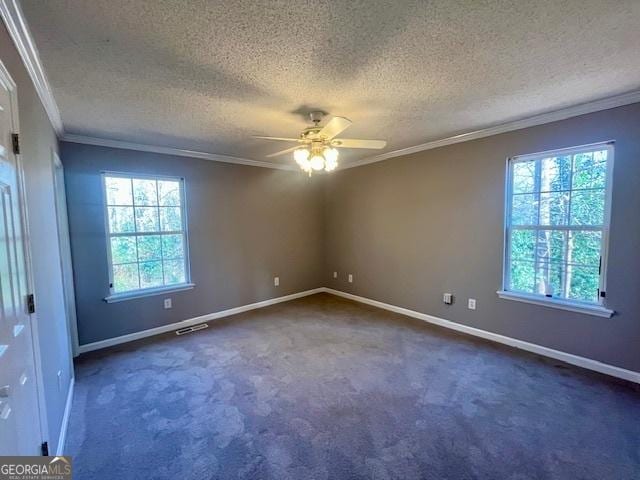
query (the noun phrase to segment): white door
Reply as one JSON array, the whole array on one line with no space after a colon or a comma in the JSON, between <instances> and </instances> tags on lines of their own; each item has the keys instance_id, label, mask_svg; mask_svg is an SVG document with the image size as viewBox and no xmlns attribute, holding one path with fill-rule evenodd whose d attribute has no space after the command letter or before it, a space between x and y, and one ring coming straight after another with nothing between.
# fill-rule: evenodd
<instances>
[{"instance_id":1,"label":"white door","mask_svg":"<svg viewBox=\"0 0 640 480\"><path fill-rule=\"evenodd\" d=\"M22 222L22 199L20 190L17 159L12 150L12 133L17 130L15 123L16 116L15 91L0 62L0 455L39 455L42 439L31 326L31 319L27 308L28 278L24 232Z\"/></svg>"}]
</instances>

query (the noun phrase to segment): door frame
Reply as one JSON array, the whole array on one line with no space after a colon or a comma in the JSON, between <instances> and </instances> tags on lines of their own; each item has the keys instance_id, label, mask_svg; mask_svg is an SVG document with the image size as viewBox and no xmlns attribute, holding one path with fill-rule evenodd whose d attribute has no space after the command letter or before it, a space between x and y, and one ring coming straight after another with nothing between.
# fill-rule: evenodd
<instances>
[{"instance_id":1,"label":"door frame","mask_svg":"<svg viewBox=\"0 0 640 480\"><path fill-rule=\"evenodd\" d=\"M51 152L52 160L52 171L54 191L57 229L60 254L60 264L66 316L71 350L71 357L74 358L79 355L79 345L75 299L75 291L70 239L68 220L68 213L66 209L66 190L64 187L64 167L57 152L52 148ZM58 188L58 175L62 175L63 189ZM65 203L65 210L63 213L59 208L59 202Z\"/></svg>"},{"instance_id":2,"label":"door frame","mask_svg":"<svg viewBox=\"0 0 640 480\"><path fill-rule=\"evenodd\" d=\"M28 213L25 184L24 168L21 154L16 154L10 151L8 155L13 155L16 162L16 171L21 222L22 243L24 251L27 286L29 292L34 293L32 253L29 240L30 236L28 220ZM37 402L40 437L40 443L48 441L49 431L45 405L44 386L41 358L40 340L38 332L38 320L37 313L29 314L33 356L36 379ZM10 119L12 132L19 135L20 130L18 107L17 85L0 58L0 82L9 92L11 111Z\"/></svg>"}]
</instances>

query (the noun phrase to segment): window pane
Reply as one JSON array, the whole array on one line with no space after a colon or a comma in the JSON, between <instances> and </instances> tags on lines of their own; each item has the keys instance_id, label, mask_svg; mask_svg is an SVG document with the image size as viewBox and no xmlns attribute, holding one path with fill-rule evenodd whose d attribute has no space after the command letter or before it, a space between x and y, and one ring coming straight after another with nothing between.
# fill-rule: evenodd
<instances>
[{"instance_id":1,"label":"window pane","mask_svg":"<svg viewBox=\"0 0 640 480\"><path fill-rule=\"evenodd\" d=\"M111 233L129 233L135 231L133 209L133 207L108 207L109 225L109 229Z\"/></svg>"},{"instance_id":2,"label":"window pane","mask_svg":"<svg viewBox=\"0 0 640 480\"><path fill-rule=\"evenodd\" d=\"M508 258L509 288L520 291L590 302L598 302L599 268L605 218L605 188L610 149L601 147L590 152L575 154L549 154L524 161L514 160L511 166L511 213L507 226L509 230Z\"/></svg>"},{"instance_id":3,"label":"window pane","mask_svg":"<svg viewBox=\"0 0 640 480\"><path fill-rule=\"evenodd\" d=\"M132 205L132 192L131 179L127 178L113 177L105 177L105 184L107 205Z\"/></svg>"},{"instance_id":4,"label":"window pane","mask_svg":"<svg viewBox=\"0 0 640 480\"><path fill-rule=\"evenodd\" d=\"M571 225L578 225L599 226L604 223L604 208L605 194L604 190L578 190L571 193Z\"/></svg>"},{"instance_id":5,"label":"window pane","mask_svg":"<svg viewBox=\"0 0 640 480\"><path fill-rule=\"evenodd\" d=\"M566 190L570 189L571 175L571 156L558 156L541 159L541 167L540 190L541 192L549 191Z\"/></svg>"},{"instance_id":6,"label":"window pane","mask_svg":"<svg viewBox=\"0 0 640 480\"><path fill-rule=\"evenodd\" d=\"M135 211L136 217L136 228L138 232L155 232L159 231L158 222L158 207L136 207Z\"/></svg>"},{"instance_id":7,"label":"window pane","mask_svg":"<svg viewBox=\"0 0 640 480\"><path fill-rule=\"evenodd\" d=\"M538 194L519 194L513 196L511 216L512 220L512 225L536 225L538 222Z\"/></svg>"},{"instance_id":8,"label":"window pane","mask_svg":"<svg viewBox=\"0 0 640 480\"><path fill-rule=\"evenodd\" d=\"M107 239L110 249L111 272L113 277L112 292L118 293L185 282L187 269L185 261L186 248L182 217L182 180L178 179L128 178L117 175L105 175L104 179L107 222Z\"/></svg>"},{"instance_id":9,"label":"window pane","mask_svg":"<svg viewBox=\"0 0 640 480\"><path fill-rule=\"evenodd\" d=\"M160 215L161 231L182 231L181 210L179 207L164 207L160 209Z\"/></svg>"},{"instance_id":10,"label":"window pane","mask_svg":"<svg viewBox=\"0 0 640 480\"><path fill-rule=\"evenodd\" d=\"M573 266L568 268L568 272L567 273L568 279L567 283L569 287L569 298L582 301L597 302L598 298L599 278L599 272L597 267L583 267Z\"/></svg>"},{"instance_id":11,"label":"window pane","mask_svg":"<svg viewBox=\"0 0 640 480\"><path fill-rule=\"evenodd\" d=\"M161 241L160 236L152 235L148 235L144 236L137 236L138 254L140 261L155 260L161 260Z\"/></svg>"},{"instance_id":12,"label":"window pane","mask_svg":"<svg viewBox=\"0 0 640 480\"><path fill-rule=\"evenodd\" d=\"M139 264L140 274L140 288L146 288L164 285L163 284L162 262L160 261L153 261L149 262L142 262Z\"/></svg>"},{"instance_id":13,"label":"window pane","mask_svg":"<svg viewBox=\"0 0 640 480\"><path fill-rule=\"evenodd\" d=\"M544 230L538 232L537 252L538 260L546 262L564 262L565 258L566 232L562 231Z\"/></svg>"},{"instance_id":14,"label":"window pane","mask_svg":"<svg viewBox=\"0 0 640 480\"><path fill-rule=\"evenodd\" d=\"M172 284L183 283L185 282L184 259L179 259L177 260L170 260L164 261L164 284Z\"/></svg>"},{"instance_id":15,"label":"window pane","mask_svg":"<svg viewBox=\"0 0 640 480\"><path fill-rule=\"evenodd\" d=\"M159 180L158 182L159 204L162 206L180 206L180 183L177 181L173 181Z\"/></svg>"},{"instance_id":16,"label":"window pane","mask_svg":"<svg viewBox=\"0 0 640 480\"><path fill-rule=\"evenodd\" d=\"M574 263L592 266L599 266L602 235L600 231L575 231L569 233L569 247L567 259L568 263Z\"/></svg>"},{"instance_id":17,"label":"window pane","mask_svg":"<svg viewBox=\"0 0 640 480\"><path fill-rule=\"evenodd\" d=\"M181 258L184 256L183 247L183 237L180 233L180 235L162 235L162 246L163 258L168 259L177 258Z\"/></svg>"},{"instance_id":18,"label":"window pane","mask_svg":"<svg viewBox=\"0 0 640 480\"><path fill-rule=\"evenodd\" d=\"M511 258L515 260L525 260L533 262L535 259L536 237L536 232L532 230L513 230L511 233Z\"/></svg>"},{"instance_id":19,"label":"window pane","mask_svg":"<svg viewBox=\"0 0 640 480\"><path fill-rule=\"evenodd\" d=\"M530 193L534 191L535 187L535 179L536 161L523 161L513 163L513 193Z\"/></svg>"},{"instance_id":20,"label":"window pane","mask_svg":"<svg viewBox=\"0 0 640 480\"><path fill-rule=\"evenodd\" d=\"M133 193L135 205L157 205L157 199L156 182L155 180L141 179L133 179Z\"/></svg>"},{"instance_id":21,"label":"window pane","mask_svg":"<svg viewBox=\"0 0 640 480\"><path fill-rule=\"evenodd\" d=\"M534 293L535 273L535 262L523 261L512 261L511 265L510 274L511 284L509 289L530 293Z\"/></svg>"},{"instance_id":22,"label":"window pane","mask_svg":"<svg viewBox=\"0 0 640 480\"><path fill-rule=\"evenodd\" d=\"M596 188L604 188L605 184L607 165L607 150L578 154L574 156L573 189Z\"/></svg>"},{"instance_id":23,"label":"window pane","mask_svg":"<svg viewBox=\"0 0 640 480\"><path fill-rule=\"evenodd\" d=\"M540 193L540 210L539 225L566 225L568 221L568 217L570 193L568 192L554 192L550 193Z\"/></svg>"},{"instance_id":24,"label":"window pane","mask_svg":"<svg viewBox=\"0 0 640 480\"><path fill-rule=\"evenodd\" d=\"M119 236L117 237L111 237L111 249L112 263L115 264L136 262L137 261L135 237L131 236Z\"/></svg>"},{"instance_id":25,"label":"window pane","mask_svg":"<svg viewBox=\"0 0 640 480\"><path fill-rule=\"evenodd\" d=\"M563 297L564 295L563 289L564 281L564 263L554 263L542 262L538 264L537 281L537 285L536 292L545 296L550 295L556 297Z\"/></svg>"},{"instance_id":26,"label":"window pane","mask_svg":"<svg viewBox=\"0 0 640 480\"><path fill-rule=\"evenodd\" d=\"M120 292L137 289L139 288L138 277L138 266L137 262L132 264L116 265L113 266L113 287L116 292Z\"/></svg>"}]
</instances>

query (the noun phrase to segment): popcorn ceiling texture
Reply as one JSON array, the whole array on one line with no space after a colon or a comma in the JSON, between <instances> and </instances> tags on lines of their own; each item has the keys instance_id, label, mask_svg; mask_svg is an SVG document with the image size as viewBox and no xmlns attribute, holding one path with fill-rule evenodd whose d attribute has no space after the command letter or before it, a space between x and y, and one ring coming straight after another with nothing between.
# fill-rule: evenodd
<instances>
[{"instance_id":1,"label":"popcorn ceiling texture","mask_svg":"<svg viewBox=\"0 0 640 480\"><path fill-rule=\"evenodd\" d=\"M271 1L205 1L47 0L28 0L21 2L69 133L211 152L261 160L287 144L254 140L251 135L295 136L307 124L301 113L318 108L356 122L343 136L387 139L389 151L640 88L640 63L637 58L640 41L640 3L636 0L605 2L600 0L534 1L491 0L383 1L355 0ZM342 156L343 161L372 155L372 151L352 150ZM275 161L291 162L289 155Z\"/></svg>"}]
</instances>

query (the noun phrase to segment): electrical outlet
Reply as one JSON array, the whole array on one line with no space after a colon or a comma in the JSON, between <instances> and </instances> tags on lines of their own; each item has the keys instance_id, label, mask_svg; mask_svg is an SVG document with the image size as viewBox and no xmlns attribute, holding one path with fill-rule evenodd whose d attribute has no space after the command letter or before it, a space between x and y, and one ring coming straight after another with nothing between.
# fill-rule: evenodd
<instances>
[{"instance_id":1,"label":"electrical outlet","mask_svg":"<svg viewBox=\"0 0 640 480\"><path fill-rule=\"evenodd\" d=\"M443 296L443 302L446 304L451 305L453 302L453 295L450 293L444 293Z\"/></svg>"},{"instance_id":2,"label":"electrical outlet","mask_svg":"<svg viewBox=\"0 0 640 480\"><path fill-rule=\"evenodd\" d=\"M476 308L476 299L469 298L468 301L468 309L473 310L477 309Z\"/></svg>"},{"instance_id":3,"label":"electrical outlet","mask_svg":"<svg viewBox=\"0 0 640 480\"><path fill-rule=\"evenodd\" d=\"M279 286L280 282L279 277L275 276L277 277L274 277L274 286Z\"/></svg>"},{"instance_id":4,"label":"electrical outlet","mask_svg":"<svg viewBox=\"0 0 640 480\"><path fill-rule=\"evenodd\" d=\"M348 274L348 281L349 283L353 283L353 276L352 274Z\"/></svg>"},{"instance_id":5,"label":"electrical outlet","mask_svg":"<svg viewBox=\"0 0 640 480\"><path fill-rule=\"evenodd\" d=\"M172 307L172 300L171 298L167 298L165 299L164 300L164 309L171 309Z\"/></svg>"},{"instance_id":6,"label":"electrical outlet","mask_svg":"<svg viewBox=\"0 0 640 480\"><path fill-rule=\"evenodd\" d=\"M338 277L338 272L336 271L333 272L333 277L334 279Z\"/></svg>"}]
</instances>

